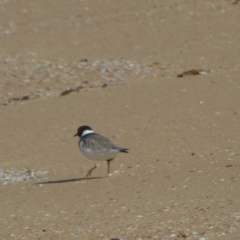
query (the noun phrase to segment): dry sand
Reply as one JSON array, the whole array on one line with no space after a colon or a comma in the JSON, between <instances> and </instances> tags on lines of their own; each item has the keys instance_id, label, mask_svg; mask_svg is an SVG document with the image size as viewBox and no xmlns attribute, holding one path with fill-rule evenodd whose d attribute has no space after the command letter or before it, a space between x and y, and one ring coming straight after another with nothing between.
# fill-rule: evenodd
<instances>
[{"instance_id":1,"label":"dry sand","mask_svg":"<svg viewBox=\"0 0 240 240\"><path fill-rule=\"evenodd\" d=\"M239 107L240 97L240 33L239 29L240 15L240 2L227 0L197 1L180 0L166 1L133 0L129 1L78 1L70 0L16 1L0 0L0 117L0 240L44 239L69 240L73 239L96 240L124 239L139 240L155 239L224 240L240 239L240 133ZM107 169L105 162L93 172L93 178L85 179L86 171L94 165L81 155L77 147L77 139L72 137L81 124L88 124L96 131L109 137L118 145L130 148L130 154L120 154L111 164L112 178L103 178ZM178 78L177 75L191 70L197 70Z\"/></svg>"}]
</instances>

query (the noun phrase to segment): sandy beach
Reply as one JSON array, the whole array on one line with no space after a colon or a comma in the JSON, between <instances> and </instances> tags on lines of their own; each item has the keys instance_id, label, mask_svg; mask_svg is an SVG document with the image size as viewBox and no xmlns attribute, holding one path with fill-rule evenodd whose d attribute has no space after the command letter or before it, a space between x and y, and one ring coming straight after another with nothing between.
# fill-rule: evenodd
<instances>
[{"instance_id":1,"label":"sandy beach","mask_svg":"<svg viewBox=\"0 0 240 240\"><path fill-rule=\"evenodd\" d=\"M16 1L0 0L0 188L0 240L41 240L75 240L146 240L150 239L169 240L238 240L240 236L240 134L239 108L240 96L240 34L238 25L240 21L240 2L236 0L202 1L175 0L171 1L149 1L139 0L125 1L64 0L40 1ZM96 132L106 136L118 145L130 149L128 154L120 154L111 164L112 177L105 178L107 166L104 162L93 173L92 177L86 179L85 174L94 165L79 152L78 139L73 137L78 126L88 124Z\"/></svg>"}]
</instances>

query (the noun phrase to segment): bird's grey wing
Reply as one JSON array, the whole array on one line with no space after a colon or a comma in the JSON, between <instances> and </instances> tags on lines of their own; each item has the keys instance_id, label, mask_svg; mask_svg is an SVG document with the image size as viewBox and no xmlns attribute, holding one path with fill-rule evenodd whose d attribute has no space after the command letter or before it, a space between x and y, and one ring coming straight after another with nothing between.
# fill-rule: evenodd
<instances>
[{"instance_id":1,"label":"bird's grey wing","mask_svg":"<svg viewBox=\"0 0 240 240\"><path fill-rule=\"evenodd\" d=\"M98 134L95 134L95 133L85 137L83 140L84 149L85 148L91 149L94 152L98 152L98 153L102 152L106 152L108 151L114 146L112 142L107 138Z\"/></svg>"}]
</instances>

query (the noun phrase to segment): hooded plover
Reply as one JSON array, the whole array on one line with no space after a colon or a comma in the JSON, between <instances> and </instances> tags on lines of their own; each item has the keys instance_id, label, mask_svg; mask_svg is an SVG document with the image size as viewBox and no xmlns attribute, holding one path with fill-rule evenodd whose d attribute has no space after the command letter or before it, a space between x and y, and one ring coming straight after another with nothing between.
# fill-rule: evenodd
<instances>
[{"instance_id":1,"label":"hooded plover","mask_svg":"<svg viewBox=\"0 0 240 240\"><path fill-rule=\"evenodd\" d=\"M95 163L94 167L90 169L87 173L86 177L89 177L94 169L97 168L97 162L100 161L107 161L108 168L107 175L106 177L110 176L110 162L116 157L119 152L128 153L128 149L126 148L122 148L117 146L113 143L107 138L99 134L95 133L94 132L91 128L91 127L85 125L79 127L76 134L73 136L79 136L80 138L78 144L79 149L82 154L89 159L95 161Z\"/></svg>"}]
</instances>

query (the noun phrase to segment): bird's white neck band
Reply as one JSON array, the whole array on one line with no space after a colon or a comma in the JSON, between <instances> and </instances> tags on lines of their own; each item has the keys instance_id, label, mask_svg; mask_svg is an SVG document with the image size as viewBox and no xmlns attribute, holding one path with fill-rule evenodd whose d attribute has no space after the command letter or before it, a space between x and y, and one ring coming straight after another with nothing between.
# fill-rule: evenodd
<instances>
[{"instance_id":1,"label":"bird's white neck band","mask_svg":"<svg viewBox=\"0 0 240 240\"><path fill-rule=\"evenodd\" d=\"M94 133L94 131L90 130L84 130L81 136L82 137L91 133Z\"/></svg>"}]
</instances>

